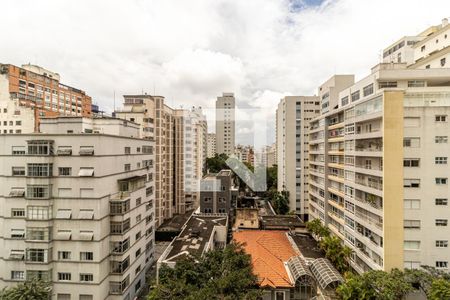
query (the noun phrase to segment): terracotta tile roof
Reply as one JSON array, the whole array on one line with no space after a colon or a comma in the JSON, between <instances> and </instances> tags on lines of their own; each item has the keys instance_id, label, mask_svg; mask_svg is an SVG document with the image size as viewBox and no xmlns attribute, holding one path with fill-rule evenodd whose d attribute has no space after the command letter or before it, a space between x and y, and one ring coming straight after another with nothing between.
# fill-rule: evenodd
<instances>
[{"instance_id":1,"label":"terracotta tile roof","mask_svg":"<svg viewBox=\"0 0 450 300\"><path fill-rule=\"evenodd\" d=\"M241 243L245 243L244 247L246 252L251 255L254 272L258 277L259 283L261 287L292 287L293 285L290 280L285 267L284 264L290 257L298 255L292 247L286 236L286 231L259 231L249 230L247 231L234 232L233 236L234 240Z\"/></svg>"}]
</instances>

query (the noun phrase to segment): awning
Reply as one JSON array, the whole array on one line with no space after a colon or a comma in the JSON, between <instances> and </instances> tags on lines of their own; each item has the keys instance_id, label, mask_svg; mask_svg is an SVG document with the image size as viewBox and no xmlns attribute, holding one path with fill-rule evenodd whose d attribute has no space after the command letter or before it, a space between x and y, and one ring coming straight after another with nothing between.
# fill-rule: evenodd
<instances>
[{"instance_id":1,"label":"awning","mask_svg":"<svg viewBox=\"0 0 450 300\"><path fill-rule=\"evenodd\" d=\"M71 233L72 235L71 231L67 230L60 230L62 231L58 231L57 235L57 239L62 240L70 240L71 238Z\"/></svg>"},{"instance_id":2,"label":"awning","mask_svg":"<svg viewBox=\"0 0 450 300\"><path fill-rule=\"evenodd\" d=\"M82 240L91 241L93 238L93 231L80 231L80 240Z\"/></svg>"},{"instance_id":3,"label":"awning","mask_svg":"<svg viewBox=\"0 0 450 300\"><path fill-rule=\"evenodd\" d=\"M94 155L94 148L92 147L93 148L89 148L85 147L87 148L80 148L79 155L84 156Z\"/></svg>"},{"instance_id":4,"label":"awning","mask_svg":"<svg viewBox=\"0 0 450 300\"><path fill-rule=\"evenodd\" d=\"M25 235L25 230L23 229L11 229L11 237L14 238L23 238Z\"/></svg>"},{"instance_id":5,"label":"awning","mask_svg":"<svg viewBox=\"0 0 450 300\"><path fill-rule=\"evenodd\" d=\"M78 217L80 219L93 219L94 213L94 211L92 210L80 210Z\"/></svg>"},{"instance_id":6,"label":"awning","mask_svg":"<svg viewBox=\"0 0 450 300\"><path fill-rule=\"evenodd\" d=\"M10 259L21 260L23 260L25 255L25 251L23 250L11 250L10 255Z\"/></svg>"},{"instance_id":7,"label":"awning","mask_svg":"<svg viewBox=\"0 0 450 300\"><path fill-rule=\"evenodd\" d=\"M70 219L71 217L71 215L72 211L68 209L60 209L57 211L56 218L57 219Z\"/></svg>"},{"instance_id":8,"label":"awning","mask_svg":"<svg viewBox=\"0 0 450 300\"><path fill-rule=\"evenodd\" d=\"M57 150L57 155L62 156L68 156L72 155L72 149L70 148L61 148Z\"/></svg>"},{"instance_id":9,"label":"awning","mask_svg":"<svg viewBox=\"0 0 450 300\"><path fill-rule=\"evenodd\" d=\"M25 194L25 189L20 189L15 188L11 189L9 196L12 197L23 197Z\"/></svg>"},{"instance_id":10,"label":"awning","mask_svg":"<svg viewBox=\"0 0 450 300\"><path fill-rule=\"evenodd\" d=\"M310 267L311 271L322 289L325 289L329 287L333 288L333 289L337 287L340 283L344 282L344 280L340 273L335 269L328 259L322 258L317 258L312 262Z\"/></svg>"},{"instance_id":11,"label":"awning","mask_svg":"<svg viewBox=\"0 0 450 300\"><path fill-rule=\"evenodd\" d=\"M78 175L78 176L83 177L92 177L94 174L94 168L80 168Z\"/></svg>"}]
</instances>

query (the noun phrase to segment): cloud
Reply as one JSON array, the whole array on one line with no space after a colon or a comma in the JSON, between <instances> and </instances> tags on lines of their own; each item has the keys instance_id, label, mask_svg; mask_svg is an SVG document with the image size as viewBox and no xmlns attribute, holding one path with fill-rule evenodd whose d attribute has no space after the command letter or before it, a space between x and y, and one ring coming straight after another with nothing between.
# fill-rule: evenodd
<instances>
[{"instance_id":1,"label":"cloud","mask_svg":"<svg viewBox=\"0 0 450 300\"><path fill-rule=\"evenodd\" d=\"M377 0L248 0L244 1L224 0L156 0L152 1L134 0L59 1L55 0L3 0L1 10L6 12L0 20L0 27L9 29L2 31L1 62L19 65L32 62L60 73L63 83L85 90L101 106L110 111L113 107L113 95L116 94L116 107L122 100L121 94L147 92L166 96L167 103L173 107L199 105L212 108L216 97L223 92L235 92L239 107L263 108L273 112L266 116L273 124L276 105L283 95L311 95L317 93L317 87L335 73L354 74L359 78L367 74L372 66L379 62L382 49L403 36L417 34L428 26L438 24L450 7L448 0Z\"/></svg>"}]
</instances>

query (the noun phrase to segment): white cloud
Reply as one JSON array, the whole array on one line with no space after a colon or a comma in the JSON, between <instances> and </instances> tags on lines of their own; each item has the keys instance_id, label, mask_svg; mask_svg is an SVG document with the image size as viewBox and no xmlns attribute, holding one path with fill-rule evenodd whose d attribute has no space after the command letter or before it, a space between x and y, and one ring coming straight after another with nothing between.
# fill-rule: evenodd
<instances>
[{"instance_id":1,"label":"white cloud","mask_svg":"<svg viewBox=\"0 0 450 300\"><path fill-rule=\"evenodd\" d=\"M156 0L152 1L136 0L59 1L55 0L3 0L0 24L3 29L0 62L18 64L33 62L60 73L64 83L86 90L102 106L112 110L114 90L117 106L122 100L121 94L146 92L164 95L170 105L188 107L195 104L213 108L215 97L224 92L235 92L239 107L269 108L273 112L282 95L310 95L316 93L317 86L335 73L355 73L359 78L380 60L380 50L402 36L416 34L428 26L438 24L450 8L449 0L380 0L376 1L364 0L256 0L237 1L229 0ZM266 117L274 121L274 114Z\"/></svg>"}]
</instances>

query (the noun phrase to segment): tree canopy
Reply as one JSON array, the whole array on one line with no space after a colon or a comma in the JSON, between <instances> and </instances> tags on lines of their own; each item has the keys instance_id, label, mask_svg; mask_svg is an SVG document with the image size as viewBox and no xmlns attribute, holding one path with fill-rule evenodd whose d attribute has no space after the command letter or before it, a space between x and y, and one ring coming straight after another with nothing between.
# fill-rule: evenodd
<instances>
[{"instance_id":1,"label":"tree canopy","mask_svg":"<svg viewBox=\"0 0 450 300\"><path fill-rule=\"evenodd\" d=\"M197 258L189 257L179 261L173 269L165 266L161 267L159 278L159 283L149 296L148 300L165 299L188 299L186 300L227 299L231 300L244 299L249 300L257 299L260 294L257 283L257 277L253 274L251 260L250 256L244 252L243 245L231 243L223 250L215 250L207 252L201 257Z\"/></svg>"},{"instance_id":2,"label":"tree canopy","mask_svg":"<svg viewBox=\"0 0 450 300\"><path fill-rule=\"evenodd\" d=\"M49 282L45 282L37 279L32 280L23 282L9 288L5 288L0 291L0 298L1 300L5 299L10 300L46 300L50 299L51 293L51 286Z\"/></svg>"}]
</instances>

